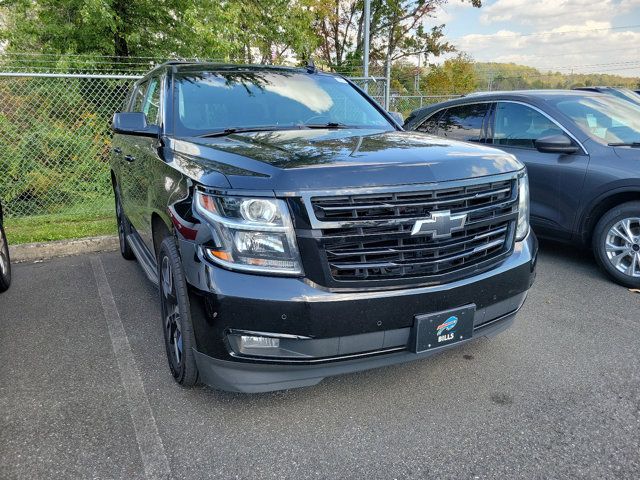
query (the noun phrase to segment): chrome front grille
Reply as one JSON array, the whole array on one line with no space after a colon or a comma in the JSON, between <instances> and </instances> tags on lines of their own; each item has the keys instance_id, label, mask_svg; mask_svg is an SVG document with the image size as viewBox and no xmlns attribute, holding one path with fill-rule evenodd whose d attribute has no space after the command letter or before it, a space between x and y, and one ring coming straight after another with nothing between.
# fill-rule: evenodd
<instances>
[{"instance_id":1,"label":"chrome front grille","mask_svg":"<svg viewBox=\"0 0 640 480\"><path fill-rule=\"evenodd\" d=\"M312 198L313 207L316 218L321 221L339 221L397 219L408 218L421 218L429 216L431 212L441 210L460 211L478 208L484 205L491 205L497 202L508 199L512 193L512 181L503 181L489 187L486 184L419 192L392 192L384 194L375 194Z\"/></svg>"},{"instance_id":2,"label":"chrome front grille","mask_svg":"<svg viewBox=\"0 0 640 480\"><path fill-rule=\"evenodd\" d=\"M425 278L429 281L446 277L447 281L464 276L471 270L496 263L510 251L513 245L517 215L517 179L510 178L484 183L442 187L419 191L370 193L333 196L311 196L310 201L315 223L320 229L319 245L330 276L334 282L361 282ZM412 234L416 221L429 219L433 213L447 211L452 215L467 214L463 228L439 239L432 232Z\"/></svg>"}]
</instances>

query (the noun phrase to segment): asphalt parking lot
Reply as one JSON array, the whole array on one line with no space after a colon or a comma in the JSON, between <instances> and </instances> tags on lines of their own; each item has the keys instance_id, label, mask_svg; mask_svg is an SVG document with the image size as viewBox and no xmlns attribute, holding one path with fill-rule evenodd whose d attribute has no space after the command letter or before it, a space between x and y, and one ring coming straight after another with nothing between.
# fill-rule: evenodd
<instances>
[{"instance_id":1,"label":"asphalt parking lot","mask_svg":"<svg viewBox=\"0 0 640 480\"><path fill-rule=\"evenodd\" d=\"M256 395L222 393L203 387L185 391L173 382L166 364L155 291L135 262L125 262L116 252L16 265L12 289L0 296L0 479L220 478L419 479L426 478L640 478L640 296L606 280L586 254L553 244L542 244L537 281L514 327L494 339L479 339L463 347L420 362L328 379L311 388Z\"/></svg>"}]
</instances>

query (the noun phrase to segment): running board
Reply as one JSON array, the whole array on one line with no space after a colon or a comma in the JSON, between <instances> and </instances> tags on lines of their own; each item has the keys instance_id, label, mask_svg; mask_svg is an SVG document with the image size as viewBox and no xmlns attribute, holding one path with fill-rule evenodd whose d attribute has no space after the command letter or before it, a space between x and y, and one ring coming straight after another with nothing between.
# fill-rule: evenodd
<instances>
[{"instance_id":1,"label":"running board","mask_svg":"<svg viewBox=\"0 0 640 480\"><path fill-rule=\"evenodd\" d=\"M128 234L126 238L135 256L149 280L158 288L158 275L156 261L149 255L146 247L137 232L133 231Z\"/></svg>"}]
</instances>

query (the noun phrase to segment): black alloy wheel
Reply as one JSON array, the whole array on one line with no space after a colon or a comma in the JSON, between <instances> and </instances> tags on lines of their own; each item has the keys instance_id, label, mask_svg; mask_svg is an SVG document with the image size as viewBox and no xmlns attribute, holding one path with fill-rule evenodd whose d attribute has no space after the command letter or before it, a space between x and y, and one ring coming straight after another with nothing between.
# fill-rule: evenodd
<instances>
[{"instance_id":1,"label":"black alloy wheel","mask_svg":"<svg viewBox=\"0 0 640 480\"><path fill-rule=\"evenodd\" d=\"M159 275L159 283L162 323L167 357L170 370L175 380L184 387L190 387L196 384L198 379L198 372L193 351L195 344L186 280L183 273L181 261L175 241L171 236L164 239L161 245L158 257Z\"/></svg>"}]
</instances>

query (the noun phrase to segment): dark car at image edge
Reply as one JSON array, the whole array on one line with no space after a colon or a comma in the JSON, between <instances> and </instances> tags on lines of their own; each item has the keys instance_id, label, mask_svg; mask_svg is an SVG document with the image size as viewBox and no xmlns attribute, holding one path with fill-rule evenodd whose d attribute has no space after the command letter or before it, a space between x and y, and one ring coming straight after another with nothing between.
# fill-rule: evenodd
<instances>
[{"instance_id":1,"label":"dark car at image edge","mask_svg":"<svg viewBox=\"0 0 640 480\"><path fill-rule=\"evenodd\" d=\"M537 242L528 225L528 186L524 166L513 157L491 148L429 138L405 131L361 89L343 77L306 69L171 62L153 70L135 84L125 112L115 114L111 164L122 256L138 260L148 277L158 285L167 358L175 380L185 387L200 382L229 391L258 392L312 385L326 377L427 357L480 336L491 336L507 328L522 305L535 276Z\"/></svg>"},{"instance_id":2,"label":"dark car at image edge","mask_svg":"<svg viewBox=\"0 0 640 480\"><path fill-rule=\"evenodd\" d=\"M520 91L476 93L416 110L405 121L404 129L495 147L515 156L527 166L531 198L531 225L538 236L574 245L579 248L591 248L600 267L618 283L633 288L640 288L640 106L611 94L577 90Z\"/></svg>"},{"instance_id":3,"label":"dark car at image edge","mask_svg":"<svg viewBox=\"0 0 640 480\"><path fill-rule=\"evenodd\" d=\"M0 201L0 293L6 291L10 287L11 279L11 266L9 252L9 248L4 228L4 221L2 204Z\"/></svg>"}]
</instances>

